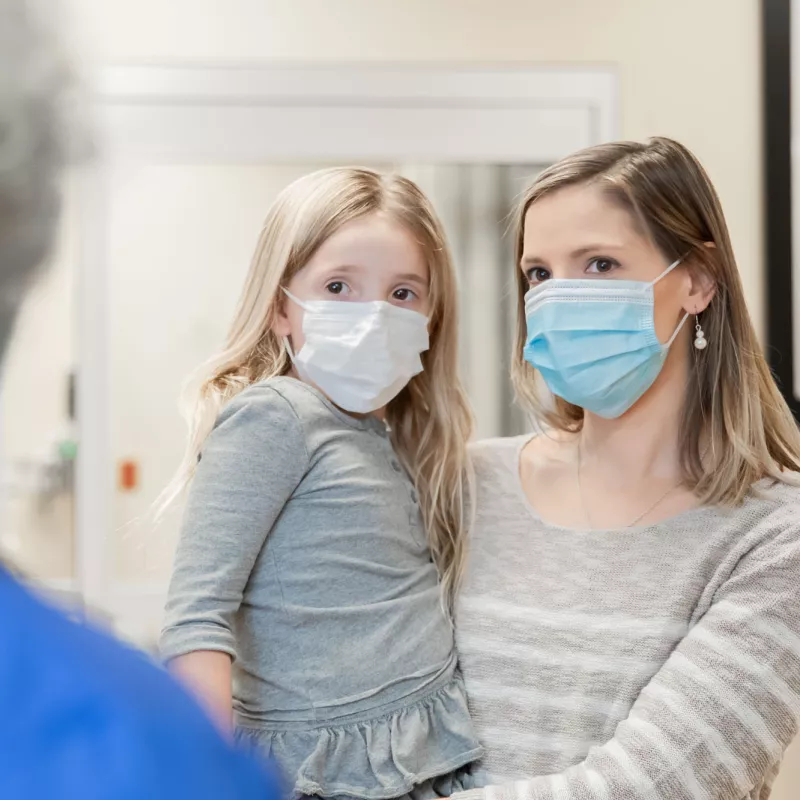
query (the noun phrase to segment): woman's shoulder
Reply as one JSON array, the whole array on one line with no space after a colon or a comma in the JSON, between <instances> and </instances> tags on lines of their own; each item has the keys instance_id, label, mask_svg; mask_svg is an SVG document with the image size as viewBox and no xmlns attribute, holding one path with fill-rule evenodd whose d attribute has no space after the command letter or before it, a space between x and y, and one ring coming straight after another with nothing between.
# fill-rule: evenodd
<instances>
[{"instance_id":1,"label":"woman's shoulder","mask_svg":"<svg viewBox=\"0 0 800 800\"><path fill-rule=\"evenodd\" d=\"M473 461L476 465L490 464L496 462L508 462L517 458L522 448L533 438L533 434L526 434L510 437L500 437L484 439L470 442L469 451Z\"/></svg>"},{"instance_id":2,"label":"woman's shoulder","mask_svg":"<svg viewBox=\"0 0 800 800\"><path fill-rule=\"evenodd\" d=\"M791 473L784 476L780 480L771 478L764 479L754 486L742 507L741 513L752 516L765 522L771 527L792 529L796 532L800 540L800 473Z\"/></svg>"},{"instance_id":3,"label":"woman's shoulder","mask_svg":"<svg viewBox=\"0 0 800 800\"><path fill-rule=\"evenodd\" d=\"M517 479L521 452L534 437L534 433L516 436L493 438L475 441L469 444L469 453L478 489L497 482L507 484L510 479Z\"/></svg>"},{"instance_id":4,"label":"woman's shoulder","mask_svg":"<svg viewBox=\"0 0 800 800\"><path fill-rule=\"evenodd\" d=\"M511 467L514 471L518 470L521 458L530 457L540 461L546 461L563 458L564 445L568 443L568 435L549 431L547 432L533 432L511 437L503 437L480 440L470 444L470 453L476 469L507 469Z\"/></svg>"},{"instance_id":5,"label":"woman's shoulder","mask_svg":"<svg viewBox=\"0 0 800 800\"><path fill-rule=\"evenodd\" d=\"M757 558L760 553L772 553L776 547L783 552L786 548L800 555L800 476L787 475L781 480L766 478L754 484L742 502L732 506L715 506L711 508L712 514L698 517L698 523L705 532L712 531L729 542L733 548L733 553L743 557Z\"/></svg>"}]
</instances>

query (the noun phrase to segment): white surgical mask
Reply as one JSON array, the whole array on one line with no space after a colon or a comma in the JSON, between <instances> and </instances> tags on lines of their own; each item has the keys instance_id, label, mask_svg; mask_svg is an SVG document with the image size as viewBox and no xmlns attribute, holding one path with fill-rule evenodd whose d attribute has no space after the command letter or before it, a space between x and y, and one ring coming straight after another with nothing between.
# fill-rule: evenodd
<instances>
[{"instance_id":1,"label":"white surgical mask","mask_svg":"<svg viewBox=\"0 0 800 800\"><path fill-rule=\"evenodd\" d=\"M284 289L285 294L304 311L302 327L305 341L299 352L295 354L286 338L284 343L298 373L303 380L316 385L336 406L353 413L369 413L384 406L394 398L423 367L420 356L429 346L427 318L420 313L384 302L302 301Z\"/></svg>"}]
</instances>

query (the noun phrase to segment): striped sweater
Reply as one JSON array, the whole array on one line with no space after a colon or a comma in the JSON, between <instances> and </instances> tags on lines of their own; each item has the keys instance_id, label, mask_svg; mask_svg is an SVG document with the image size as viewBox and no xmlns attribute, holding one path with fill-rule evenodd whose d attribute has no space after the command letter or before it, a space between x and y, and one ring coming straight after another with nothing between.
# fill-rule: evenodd
<instances>
[{"instance_id":1,"label":"striped sweater","mask_svg":"<svg viewBox=\"0 0 800 800\"><path fill-rule=\"evenodd\" d=\"M742 507L728 511L702 507L655 525L612 531L569 530L544 522L526 500L518 475L519 453L527 438L489 441L476 446L477 514L471 537L470 563L457 610L457 642L474 720L487 753L474 774L475 785L488 787L456 795L465 800L766 800L785 749L797 732L800 713L800 489L783 484L764 484Z\"/></svg>"}]
</instances>

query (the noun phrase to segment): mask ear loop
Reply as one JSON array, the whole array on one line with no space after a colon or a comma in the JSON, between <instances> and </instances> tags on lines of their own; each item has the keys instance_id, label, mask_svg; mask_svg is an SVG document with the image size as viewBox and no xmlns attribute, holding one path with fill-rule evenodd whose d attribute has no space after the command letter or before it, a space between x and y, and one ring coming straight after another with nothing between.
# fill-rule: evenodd
<instances>
[{"instance_id":1,"label":"mask ear loop","mask_svg":"<svg viewBox=\"0 0 800 800\"><path fill-rule=\"evenodd\" d=\"M658 276L651 282L650 282L649 286L652 287L664 278L669 274L676 268L681 264L685 257L685 255L679 258L672 263Z\"/></svg>"},{"instance_id":2,"label":"mask ear loop","mask_svg":"<svg viewBox=\"0 0 800 800\"><path fill-rule=\"evenodd\" d=\"M685 257L685 255L677 259L671 264L658 276L649 284L650 289L663 279L682 263ZM664 349L669 349L679 334L689 316L689 312L686 312L672 335L667 342L663 345Z\"/></svg>"},{"instance_id":3,"label":"mask ear loop","mask_svg":"<svg viewBox=\"0 0 800 800\"><path fill-rule=\"evenodd\" d=\"M295 355L293 349L287 336L282 337L282 341L284 348L292 363L295 364Z\"/></svg>"},{"instance_id":4,"label":"mask ear loop","mask_svg":"<svg viewBox=\"0 0 800 800\"><path fill-rule=\"evenodd\" d=\"M663 345L664 349L669 349L677 337L690 315L686 311L683 317L678 325L676 329L666 344Z\"/></svg>"},{"instance_id":5,"label":"mask ear loop","mask_svg":"<svg viewBox=\"0 0 800 800\"><path fill-rule=\"evenodd\" d=\"M307 304L303 301L298 298L288 291L285 287L281 287L281 289L287 297L288 297L299 307L304 310L307 310Z\"/></svg>"},{"instance_id":6,"label":"mask ear loop","mask_svg":"<svg viewBox=\"0 0 800 800\"><path fill-rule=\"evenodd\" d=\"M290 342L288 336L284 336L282 339L283 346L293 365L296 365L296 357ZM288 297L303 310L307 310L305 303L288 291L285 287L281 287L281 289L287 297Z\"/></svg>"}]
</instances>

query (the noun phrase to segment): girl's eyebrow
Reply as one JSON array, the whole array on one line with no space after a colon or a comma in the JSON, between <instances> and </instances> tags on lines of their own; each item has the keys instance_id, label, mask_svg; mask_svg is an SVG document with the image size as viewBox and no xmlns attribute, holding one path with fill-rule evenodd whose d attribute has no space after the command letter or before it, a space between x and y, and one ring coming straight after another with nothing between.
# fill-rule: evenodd
<instances>
[{"instance_id":1,"label":"girl's eyebrow","mask_svg":"<svg viewBox=\"0 0 800 800\"><path fill-rule=\"evenodd\" d=\"M395 277L398 281L415 284L420 287L427 287L428 283L426 280L417 274L413 273L404 273Z\"/></svg>"}]
</instances>

